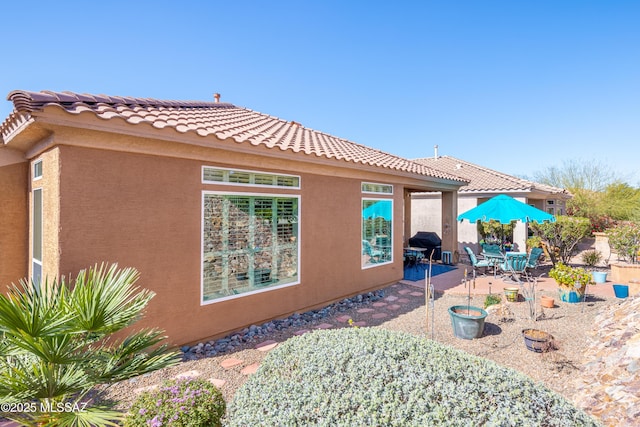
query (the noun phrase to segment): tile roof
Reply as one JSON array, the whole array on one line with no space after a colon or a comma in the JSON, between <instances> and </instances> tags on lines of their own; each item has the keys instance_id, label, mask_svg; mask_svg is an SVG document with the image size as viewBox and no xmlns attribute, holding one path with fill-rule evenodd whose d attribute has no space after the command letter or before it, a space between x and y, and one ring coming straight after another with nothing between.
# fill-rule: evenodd
<instances>
[{"instance_id":1,"label":"tile roof","mask_svg":"<svg viewBox=\"0 0 640 427\"><path fill-rule=\"evenodd\" d=\"M506 192L521 191L526 192L537 191L552 194L570 194L564 189L530 181L525 179L519 178L449 156L440 156L436 159L435 157L415 159L413 161L420 163L431 168L439 170L444 173L450 173L462 177L470 182L458 190L460 193L481 192Z\"/></svg>"},{"instance_id":2,"label":"tile roof","mask_svg":"<svg viewBox=\"0 0 640 427\"><path fill-rule=\"evenodd\" d=\"M172 128L181 133L192 132L203 137L214 136L220 139L285 151L290 150L297 153L390 169L459 183L466 182L456 175L433 169L425 165L318 131L305 127L294 121L288 121L227 103L195 101L177 101L58 92L44 91L40 92L12 91L7 98L14 103L14 113L0 125L0 134L4 139L19 120L25 120L50 106L58 107L70 114L76 115L89 112L104 120L122 119L133 125L146 123L158 129Z\"/></svg>"}]
</instances>

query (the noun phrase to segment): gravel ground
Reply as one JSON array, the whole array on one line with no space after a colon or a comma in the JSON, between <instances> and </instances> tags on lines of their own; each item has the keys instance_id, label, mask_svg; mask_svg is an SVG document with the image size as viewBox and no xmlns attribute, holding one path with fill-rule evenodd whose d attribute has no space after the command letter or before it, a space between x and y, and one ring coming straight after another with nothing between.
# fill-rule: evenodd
<instances>
[{"instance_id":1,"label":"gravel ground","mask_svg":"<svg viewBox=\"0 0 640 427\"><path fill-rule=\"evenodd\" d=\"M424 336L473 354L496 361L500 365L515 369L546 385L571 400L575 391L573 387L575 377L580 374L580 367L583 362L582 356L587 346L587 333L591 328L594 318L601 309L617 302L612 299L591 298L584 304L556 304L555 308L539 311L538 321L534 321L528 316L528 302L505 302L489 310L483 335L480 339L466 340L454 337L448 312L450 306L467 304L467 296L437 294L433 303L435 315L427 327L425 304L425 296L409 295L421 290L411 285L397 284L386 289L384 302L389 302L387 307L378 307L367 313L356 312L362 308L374 308L371 303L365 306L360 306L317 321L316 325L322 323L330 323L338 327L349 327L348 323L339 321L338 317L348 315L355 322L364 321L368 325ZM190 374L209 379L214 378L226 381L221 389L227 401L231 400L234 394L248 376L240 372L245 367L261 361L267 354L254 348L257 343L267 340L283 341L293 336L301 328L293 328L262 337L235 352L188 362L114 385L107 391L107 396L118 404L119 409L126 410L140 391L180 374ZM526 349L521 333L524 328L542 329L555 337L555 349L547 353L535 353ZM229 358L241 359L244 363L229 369L220 368L220 362ZM484 300L484 296L471 298L471 305L482 308ZM374 315L383 312L389 316L378 320ZM307 329L315 328L312 323ZM385 300L391 296L393 301Z\"/></svg>"}]
</instances>

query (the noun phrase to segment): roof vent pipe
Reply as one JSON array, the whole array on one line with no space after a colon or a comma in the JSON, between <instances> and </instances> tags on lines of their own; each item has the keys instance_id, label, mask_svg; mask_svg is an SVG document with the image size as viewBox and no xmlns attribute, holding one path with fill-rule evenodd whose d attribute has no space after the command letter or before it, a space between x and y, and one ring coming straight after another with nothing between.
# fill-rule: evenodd
<instances>
[{"instance_id":1,"label":"roof vent pipe","mask_svg":"<svg viewBox=\"0 0 640 427\"><path fill-rule=\"evenodd\" d=\"M214 93L214 99L216 103L219 103L220 101L220 94L218 93Z\"/></svg>"},{"instance_id":2,"label":"roof vent pipe","mask_svg":"<svg viewBox=\"0 0 640 427\"><path fill-rule=\"evenodd\" d=\"M434 148L434 159L437 160L438 158L438 145L435 145Z\"/></svg>"}]
</instances>

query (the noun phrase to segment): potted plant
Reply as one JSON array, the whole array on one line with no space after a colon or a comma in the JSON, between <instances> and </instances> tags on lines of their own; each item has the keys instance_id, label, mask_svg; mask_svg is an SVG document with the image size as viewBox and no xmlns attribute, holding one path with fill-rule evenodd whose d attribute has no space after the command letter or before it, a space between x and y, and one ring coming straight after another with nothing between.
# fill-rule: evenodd
<instances>
[{"instance_id":1,"label":"potted plant","mask_svg":"<svg viewBox=\"0 0 640 427\"><path fill-rule=\"evenodd\" d=\"M549 333L536 329L524 329L522 332L527 349L539 353L546 352L553 348L553 337Z\"/></svg>"},{"instance_id":2,"label":"potted plant","mask_svg":"<svg viewBox=\"0 0 640 427\"><path fill-rule=\"evenodd\" d=\"M479 338L483 335L485 319L488 315L488 312L481 308L470 305L471 297L470 291L472 283L468 283L467 271L465 269L464 279L465 287L468 287L467 305L457 305L449 307L448 311L452 325L454 336L458 338L469 339ZM475 275L473 278L473 286L475 289Z\"/></svg>"},{"instance_id":3,"label":"potted plant","mask_svg":"<svg viewBox=\"0 0 640 427\"><path fill-rule=\"evenodd\" d=\"M591 250L583 253L582 258L583 263L589 267L592 271L593 282L597 284L606 283L607 271L598 271L596 267L602 260L602 252L595 250Z\"/></svg>"},{"instance_id":4,"label":"potted plant","mask_svg":"<svg viewBox=\"0 0 640 427\"><path fill-rule=\"evenodd\" d=\"M579 267L572 267L559 262L549 271L549 276L555 280L558 285L559 289L560 300L566 302L575 303L580 302L584 295L585 291L587 285L592 282L592 275L586 269Z\"/></svg>"}]
</instances>

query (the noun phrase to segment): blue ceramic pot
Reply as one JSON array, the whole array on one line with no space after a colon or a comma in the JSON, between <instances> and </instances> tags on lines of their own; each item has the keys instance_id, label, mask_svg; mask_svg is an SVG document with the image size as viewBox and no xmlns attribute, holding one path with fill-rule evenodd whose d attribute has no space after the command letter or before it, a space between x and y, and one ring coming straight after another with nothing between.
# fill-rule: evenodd
<instances>
[{"instance_id":1,"label":"blue ceramic pot","mask_svg":"<svg viewBox=\"0 0 640 427\"><path fill-rule=\"evenodd\" d=\"M485 318L486 318L488 314L484 309L472 306L463 305L451 306L448 310L452 324L454 335L459 338L466 339L480 338L483 335Z\"/></svg>"},{"instance_id":2,"label":"blue ceramic pot","mask_svg":"<svg viewBox=\"0 0 640 427\"><path fill-rule=\"evenodd\" d=\"M606 283L607 272L594 272L596 271L592 272L592 276L595 283L598 284Z\"/></svg>"}]
</instances>

